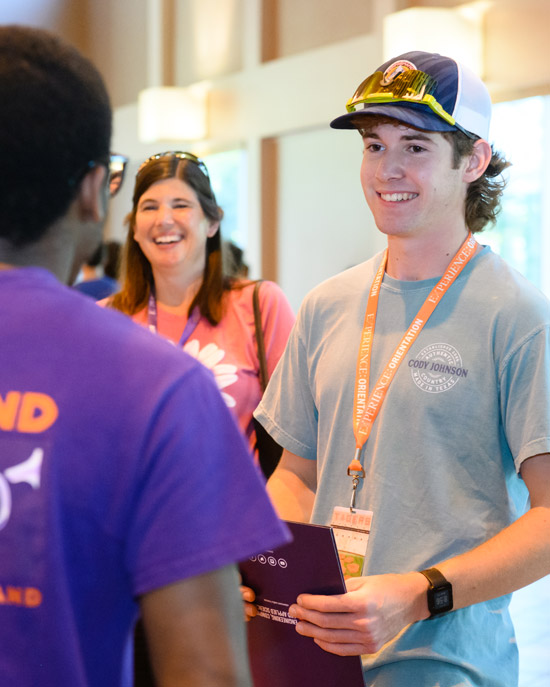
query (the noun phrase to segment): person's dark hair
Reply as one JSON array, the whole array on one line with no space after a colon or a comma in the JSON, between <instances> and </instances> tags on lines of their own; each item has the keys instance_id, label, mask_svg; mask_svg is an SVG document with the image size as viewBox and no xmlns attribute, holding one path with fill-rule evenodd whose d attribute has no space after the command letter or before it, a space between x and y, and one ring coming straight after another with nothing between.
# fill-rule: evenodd
<instances>
[{"instance_id":1,"label":"person's dark hair","mask_svg":"<svg viewBox=\"0 0 550 687\"><path fill-rule=\"evenodd\" d=\"M118 241L112 240L105 243L103 266L105 276L109 277L116 280L118 279L120 263L121 245Z\"/></svg>"},{"instance_id":2,"label":"person's dark hair","mask_svg":"<svg viewBox=\"0 0 550 687\"><path fill-rule=\"evenodd\" d=\"M224 241L222 248L222 254L224 258L224 270L227 274L237 278L248 278L249 267L244 260L244 250L232 241Z\"/></svg>"},{"instance_id":3,"label":"person's dark hair","mask_svg":"<svg viewBox=\"0 0 550 687\"><path fill-rule=\"evenodd\" d=\"M71 46L49 32L29 27L6 25L0 27L0 160L0 236L15 246L22 246L40 239L51 224L66 212L90 163L108 161L111 135L111 106L102 78L94 66Z\"/></svg>"},{"instance_id":4,"label":"person's dark hair","mask_svg":"<svg viewBox=\"0 0 550 687\"><path fill-rule=\"evenodd\" d=\"M146 306L154 283L151 265L134 238L134 233L137 209L140 198L153 184L164 179L177 178L191 187L195 192L205 217L212 221L222 221L223 210L218 206L208 178L195 162L173 156L164 156L157 159L151 159L141 168L137 175L134 189L132 210L126 219L128 230L122 253L121 277L122 281L122 288L111 300L109 305L130 315L134 314ZM206 241L206 259L202 284L189 309L189 313L198 305L201 314L213 325L218 325L223 314L223 294L235 285L232 278L224 274L222 258L222 242L220 229Z\"/></svg>"},{"instance_id":5,"label":"person's dark hair","mask_svg":"<svg viewBox=\"0 0 550 687\"><path fill-rule=\"evenodd\" d=\"M502 194L506 185L506 181L501 174L511 164L498 152L491 147L492 155L490 163L482 176L468 186L465 203L465 219L467 227L474 233L482 231L487 224L495 222L501 208L500 204ZM438 132L451 144L453 159L453 168L457 169L462 158L472 153L477 138L471 138L460 130L448 132ZM381 115L368 115L369 125L391 124L395 126L404 124L396 119ZM365 120L364 115L357 118L356 123L359 133L363 136L365 129Z\"/></svg>"},{"instance_id":6,"label":"person's dark hair","mask_svg":"<svg viewBox=\"0 0 550 687\"><path fill-rule=\"evenodd\" d=\"M104 254L105 248L104 244L100 244L91 256L87 259L85 264L89 267L96 267L100 266L103 262L104 258Z\"/></svg>"}]
</instances>

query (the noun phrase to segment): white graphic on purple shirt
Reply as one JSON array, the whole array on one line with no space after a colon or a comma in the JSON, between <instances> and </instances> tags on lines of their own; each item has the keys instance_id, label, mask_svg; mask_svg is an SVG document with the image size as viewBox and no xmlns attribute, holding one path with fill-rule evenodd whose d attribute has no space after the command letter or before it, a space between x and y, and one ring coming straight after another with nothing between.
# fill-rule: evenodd
<instances>
[{"instance_id":1,"label":"white graphic on purple shirt","mask_svg":"<svg viewBox=\"0 0 550 687\"><path fill-rule=\"evenodd\" d=\"M0 472L0 529L3 529L7 524L11 514L12 498L9 483L14 484L25 482L29 484L34 490L40 488L40 475L44 451L40 448L36 448L28 459L19 464L6 469L2 475Z\"/></svg>"}]
</instances>

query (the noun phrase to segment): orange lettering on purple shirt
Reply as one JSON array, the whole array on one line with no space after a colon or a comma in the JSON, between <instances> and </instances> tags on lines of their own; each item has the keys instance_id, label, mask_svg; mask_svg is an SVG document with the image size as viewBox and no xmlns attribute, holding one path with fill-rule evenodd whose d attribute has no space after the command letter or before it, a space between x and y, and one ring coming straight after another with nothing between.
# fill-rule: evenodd
<instances>
[{"instance_id":1,"label":"orange lettering on purple shirt","mask_svg":"<svg viewBox=\"0 0 550 687\"><path fill-rule=\"evenodd\" d=\"M13 605L22 605L23 601L22 593L22 589L19 587L13 587L9 586L6 588L7 596L7 603Z\"/></svg>"},{"instance_id":2,"label":"orange lettering on purple shirt","mask_svg":"<svg viewBox=\"0 0 550 687\"><path fill-rule=\"evenodd\" d=\"M21 396L20 392L15 391L11 391L6 394L5 401L0 395L0 429L3 430L8 431L13 429L15 425L16 416Z\"/></svg>"},{"instance_id":3,"label":"orange lettering on purple shirt","mask_svg":"<svg viewBox=\"0 0 550 687\"><path fill-rule=\"evenodd\" d=\"M34 392L25 392L23 396L16 429L20 432L33 433L38 433L44 431L53 425L58 416L58 409L54 400L49 396L45 394Z\"/></svg>"},{"instance_id":4,"label":"orange lettering on purple shirt","mask_svg":"<svg viewBox=\"0 0 550 687\"><path fill-rule=\"evenodd\" d=\"M30 608L35 608L41 605L43 598L42 593L39 589L32 587L19 587L7 585L4 588L0 585L0 605L7 605L20 606Z\"/></svg>"},{"instance_id":5,"label":"orange lettering on purple shirt","mask_svg":"<svg viewBox=\"0 0 550 687\"><path fill-rule=\"evenodd\" d=\"M39 433L44 431L54 424L59 414L58 408L54 400L48 395L37 392L26 392L10 391L6 395L4 400L0 395L0 430L9 431L15 430L24 433Z\"/></svg>"},{"instance_id":6,"label":"orange lettering on purple shirt","mask_svg":"<svg viewBox=\"0 0 550 687\"><path fill-rule=\"evenodd\" d=\"M30 607L36 607L42 604L42 596L41 591L35 588L30 587L25 589L25 606Z\"/></svg>"}]
</instances>

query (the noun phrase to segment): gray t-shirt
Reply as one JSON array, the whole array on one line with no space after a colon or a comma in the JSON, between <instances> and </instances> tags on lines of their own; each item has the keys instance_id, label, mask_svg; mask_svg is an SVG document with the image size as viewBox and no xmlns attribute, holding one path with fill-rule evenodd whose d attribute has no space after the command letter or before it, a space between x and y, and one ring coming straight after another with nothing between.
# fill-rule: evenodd
<instances>
[{"instance_id":1,"label":"gray t-shirt","mask_svg":"<svg viewBox=\"0 0 550 687\"><path fill-rule=\"evenodd\" d=\"M451 287L400 364L362 455L366 476L358 490L356 507L374 511L364 575L420 570L472 548L494 535L524 512L529 494L518 474L523 459L550 450L550 306L543 295L486 247L474 257ZM352 421L356 361L368 294L381 255L320 284L304 300L286 351L255 414L279 443L292 452L317 461L318 485L312 521L329 525L334 506L349 506L352 485L346 471L355 449ZM451 668L450 686L458 675L466 685L511 685L518 662L505 597L413 625L375 656L363 657L366 668L408 659L429 660L432 683L427 678L422 687L437 684L444 662ZM381 290L373 346L370 386L376 381L437 279L403 283L385 275ZM391 685L411 684L395 675ZM434 672L433 660L442 661Z\"/></svg>"}]
</instances>

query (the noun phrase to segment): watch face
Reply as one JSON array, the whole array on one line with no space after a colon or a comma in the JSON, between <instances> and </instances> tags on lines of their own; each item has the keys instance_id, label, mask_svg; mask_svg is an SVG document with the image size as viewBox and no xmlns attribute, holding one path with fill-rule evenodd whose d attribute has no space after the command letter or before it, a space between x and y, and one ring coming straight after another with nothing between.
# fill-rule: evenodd
<instances>
[{"instance_id":1,"label":"watch face","mask_svg":"<svg viewBox=\"0 0 550 687\"><path fill-rule=\"evenodd\" d=\"M446 611L450 611L453 606L453 601L452 592L449 584L449 587L440 587L432 590L429 601L430 613L443 613Z\"/></svg>"},{"instance_id":2,"label":"watch face","mask_svg":"<svg viewBox=\"0 0 550 687\"><path fill-rule=\"evenodd\" d=\"M449 589L442 588L433 590L432 601L432 612L443 611L449 609L451 604L451 594Z\"/></svg>"},{"instance_id":3,"label":"watch face","mask_svg":"<svg viewBox=\"0 0 550 687\"><path fill-rule=\"evenodd\" d=\"M420 571L428 580L430 585L427 591L427 596L428 608L432 616L444 613L452 610L453 606L452 586L436 568L431 568L426 570Z\"/></svg>"}]
</instances>

